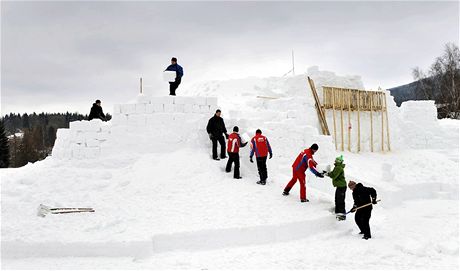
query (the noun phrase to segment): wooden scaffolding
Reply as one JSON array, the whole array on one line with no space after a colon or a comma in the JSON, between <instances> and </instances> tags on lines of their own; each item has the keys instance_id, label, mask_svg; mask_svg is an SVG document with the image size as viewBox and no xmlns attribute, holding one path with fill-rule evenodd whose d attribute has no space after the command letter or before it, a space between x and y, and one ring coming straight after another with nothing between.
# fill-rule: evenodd
<instances>
[{"instance_id":1,"label":"wooden scaffolding","mask_svg":"<svg viewBox=\"0 0 460 271\"><path fill-rule=\"evenodd\" d=\"M323 103L322 108L332 110L334 133L334 140L336 149L339 149L339 141L341 151L345 151L344 128L344 115L347 114L346 125L348 137L347 150L351 152L351 114L356 111L357 119L357 152L361 152L361 128L360 115L369 113L370 118L370 151L374 152L374 123L374 118L380 116L381 128L380 143L381 151L385 152L385 136L387 143L387 150L391 151L390 142L390 137L388 121L388 115L386 99L386 93L382 91L369 91L336 87L323 86ZM340 141L337 138L337 122L340 122ZM341 114L336 118L336 110ZM378 118L375 125L378 125Z\"/></svg>"}]
</instances>

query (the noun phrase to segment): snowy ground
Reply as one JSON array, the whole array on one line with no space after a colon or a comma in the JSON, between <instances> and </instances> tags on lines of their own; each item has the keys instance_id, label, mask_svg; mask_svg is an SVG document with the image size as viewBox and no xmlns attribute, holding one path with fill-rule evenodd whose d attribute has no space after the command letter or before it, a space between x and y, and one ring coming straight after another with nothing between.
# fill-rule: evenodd
<instances>
[{"instance_id":1,"label":"snowy ground","mask_svg":"<svg viewBox=\"0 0 460 271\"><path fill-rule=\"evenodd\" d=\"M181 146L170 149L162 145L161 138L157 138L159 146L155 153L135 154L120 146L119 155L86 161L78 160L64 161L51 158L17 169L1 169L2 247L2 268L9 269L225 269L237 268L302 269L459 269L459 208L458 203L459 155L458 147L435 149L401 149L386 153L345 154L347 180L356 180L377 190L381 202L374 207L371 220L372 240L361 240L352 213L346 221L338 222L332 212L334 189L329 178L320 179L307 174L307 196L311 202L300 204L297 184L287 198L280 194L291 176L291 162L304 145L285 150L281 157L276 150L286 143L272 139L275 156L268 162L269 178L267 186L257 186L257 167L248 161L248 148L242 148L242 180L234 180L231 174L224 173L225 161L210 160L210 142L183 142ZM40 203L55 207L93 207L97 212L86 214L51 215L41 218L35 214ZM255 113L254 102L248 106L242 103L238 109L244 117ZM454 132L459 121L442 121L442 125L451 126ZM352 206L351 192L347 191L347 210ZM225 99L221 104L238 104L237 100ZM458 139L458 135L449 134L444 137ZM334 162L318 160L322 165ZM317 157L333 157L339 153L322 156ZM254 124L246 121L248 127Z\"/></svg>"}]
</instances>

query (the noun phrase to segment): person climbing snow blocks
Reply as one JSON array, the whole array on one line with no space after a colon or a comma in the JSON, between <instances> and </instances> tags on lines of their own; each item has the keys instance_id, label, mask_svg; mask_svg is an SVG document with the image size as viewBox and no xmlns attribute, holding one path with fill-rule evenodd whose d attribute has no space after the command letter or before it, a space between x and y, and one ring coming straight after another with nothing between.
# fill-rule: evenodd
<instances>
[{"instance_id":1,"label":"person climbing snow blocks","mask_svg":"<svg viewBox=\"0 0 460 271\"><path fill-rule=\"evenodd\" d=\"M239 149L240 147L244 147L246 146L248 142L242 143L240 135L238 134L239 130L239 129L236 125L233 129L233 133L229 135L227 143L227 150L229 157L226 167L226 172L231 172L232 165L233 163L235 164L234 171L234 178L237 179L241 179L240 172L240 164Z\"/></svg>"}]
</instances>

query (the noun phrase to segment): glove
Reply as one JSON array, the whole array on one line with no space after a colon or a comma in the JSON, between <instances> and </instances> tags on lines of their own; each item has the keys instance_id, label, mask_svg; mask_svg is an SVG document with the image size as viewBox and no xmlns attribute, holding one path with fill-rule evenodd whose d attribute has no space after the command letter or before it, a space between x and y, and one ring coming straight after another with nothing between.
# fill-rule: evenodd
<instances>
[{"instance_id":1,"label":"glove","mask_svg":"<svg viewBox=\"0 0 460 271\"><path fill-rule=\"evenodd\" d=\"M253 162L253 157L250 157L250 162L253 163L254 161Z\"/></svg>"},{"instance_id":2,"label":"glove","mask_svg":"<svg viewBox=\"0 0 460 271\"><path fill-rule=\"evenodd\" d=\"M269 155L269 159L272 159L273 155L271 152Z\"/></svg>"},{"instance_id":3,"label":"glove","mask_svg":"<svg viewBox=\"0 0 460 271\"><path fill-rule=\"evenodd\" d=\"M326 176L330 175L329 174L327 171L323 171L322 174Z\"/></svg>"},{"instance_id":4,"label":"glove","mask_svg":"<svg viewBox=\"0 0 460 271\"><path fill-rule=\"evenodd\" d=\"M354 206L351 210L350 208L350 211L348 212L353 213L356 211Z\"/></svg>"},{"instance_id":5,"label":"glove","mask_svg":"<svg viewBox=\"0 0 460 271\"><path fill-rule=\"evenodd\" d=\"M377 203L376 199L373 199L372 202L372 204L377 204Z\"/></svg>"},{"instance_id":6,"label":"glove","mask_svg":"<svg viewBox=\"0 0 460 271\"><path fill-rule=\"evenodd\" d=\"M213 140L211 139L213 139L213 135L211 133L207 134L209 135L209 139Z\"/></svg>"},{"instance_id":7,"label":"glove","mask_svg":"<svg viewBox=\"0 0 460 271\"><path fill-rule=\"evenodd\" d=\"M322 173L318 173L316 176L320 178L324 178L324 175Z\"/></svg>"},{"instance_id":8,"label":"glove","mask_svg":"<svg viewBox=\"0 0 460 271\"><path fill-rule=\"evenodd\" d=\"M226 132L225 134L225 138L228 139L229 137L229 136Z\"/></svg>"}]
</instances>

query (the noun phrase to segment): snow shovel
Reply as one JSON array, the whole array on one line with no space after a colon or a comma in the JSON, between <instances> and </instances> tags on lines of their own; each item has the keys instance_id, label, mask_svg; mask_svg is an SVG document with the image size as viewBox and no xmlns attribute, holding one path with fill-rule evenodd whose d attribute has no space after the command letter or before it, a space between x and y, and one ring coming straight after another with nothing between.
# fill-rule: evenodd
<instances>
[{"instance_id":1,"label":"snow shovel","mask_svg":"<svg viewBox=\"0 0 460 271\"><path fill-rule=\"evenodd\" d=\"M358 211L357 210L371 205L373 204L372 202L358 207L356 208L354 208L354 211ZM350 214L348 213L351 213L351 210L349 211L344 215ZM378 199L380 200L376 200L376 202L380 202L382 200ZM351 209L353 210L353 208Z\"/></svg>"},{"instance_id":2,"label":"snow shovel","mask_svg":"<svg viewBox=\"0 0 460 271\"><path fill-rule=\"evenodd\" d=\"M38 208L37 216L44 217L48 214L60 214L71 213L90 212L94 212L96 211L92 208L51 208L48 206L41 204L40 204Z\"/></svg>"}]
</instances>

